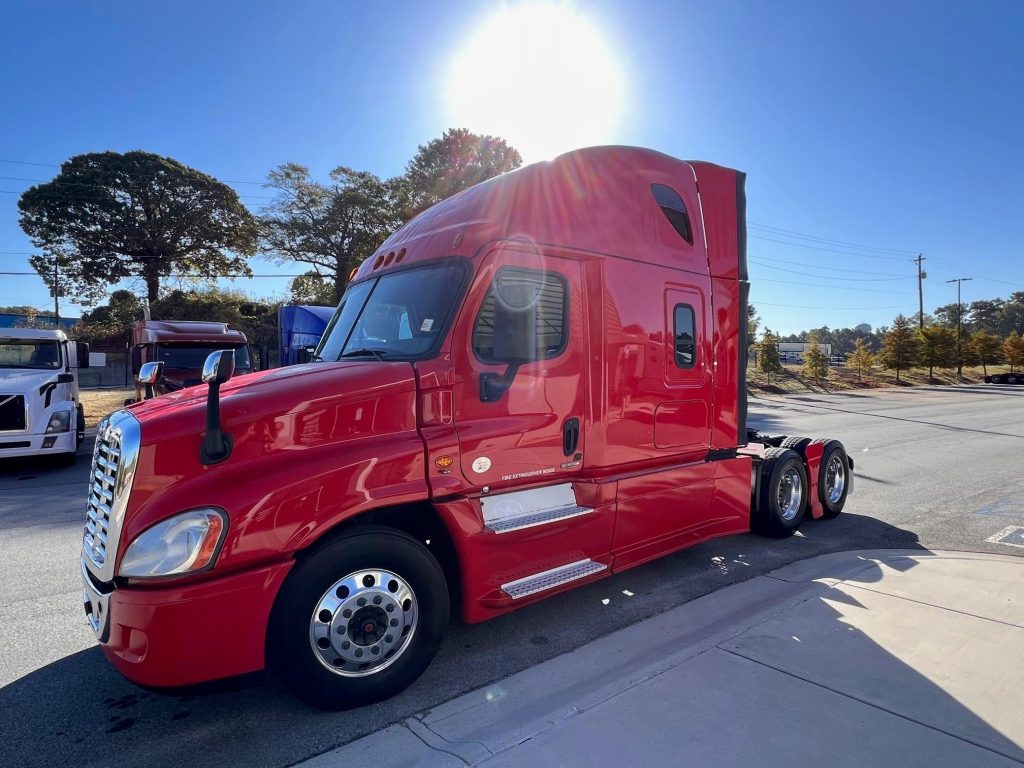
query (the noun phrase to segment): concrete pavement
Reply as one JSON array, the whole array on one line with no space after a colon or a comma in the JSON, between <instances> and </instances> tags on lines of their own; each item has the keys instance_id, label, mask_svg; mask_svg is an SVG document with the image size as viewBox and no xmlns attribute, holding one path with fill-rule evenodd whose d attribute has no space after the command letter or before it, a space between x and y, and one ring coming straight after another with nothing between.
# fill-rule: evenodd
<instances>
[{"instance_id":1,"label":"concrete pavement","mask_svg":"<svg viewBox=\"0 0 1024 768\"><path fill-rule=\"evenodd\" d=\"M632 765L811 766L1021 766L1024 757L1024 560L1001 555L897 550L834 553L800 561L679 606L305 762L304 768L430 766L628 766Z\"/></svg>"}]
</instances>

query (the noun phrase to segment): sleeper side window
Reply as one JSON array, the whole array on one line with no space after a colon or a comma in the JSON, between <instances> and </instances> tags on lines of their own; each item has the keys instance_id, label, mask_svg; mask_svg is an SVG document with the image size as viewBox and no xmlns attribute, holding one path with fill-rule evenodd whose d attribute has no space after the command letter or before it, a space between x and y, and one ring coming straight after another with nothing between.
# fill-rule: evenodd
<instances>
[{"instance_id":1,"label":"sleeper side window","mask_svg":"<svg viewBox=\"0 0 1024 768\"><path fill-rule=\"evenodd\" d=\"M688 244L693 245L693 235L689 217L684 203L680 195L673 189L667 186L659 184L651 184L651 191L662 211L673 227Z\"/></svg>"},{"instance_id":2,"label":"sleeper side window","mask_svg":"<svg viewBox=\"0 0 1024 768\"><path fill-rule=\"evenodd\" d=\"M674 309L674 331L675 363L678 368L692 368L696 363L695 327L695 316L693 307L685 304L677 304Z\"/></svg>"},{"instance_id":3,"label":"sleeper side window","mask_svg":"<svg viewBox=\"0 0 1024 768\"><path fill-rule=\"evenodd\" d=\"M516 267L504 267L499 270L487 293L475 322L472 341L475 355L484 363L531 362L557 357L565 348L568 337L569 290L565 278L555 273Z\"/></svg>"}]
</instances>

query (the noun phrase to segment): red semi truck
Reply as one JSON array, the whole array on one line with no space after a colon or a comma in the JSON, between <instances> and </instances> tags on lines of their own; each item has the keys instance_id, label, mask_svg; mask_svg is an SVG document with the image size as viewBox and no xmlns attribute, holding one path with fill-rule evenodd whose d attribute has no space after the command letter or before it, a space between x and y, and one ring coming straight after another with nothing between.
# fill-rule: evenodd
<instances>
[{"instance_id":1,"label":"red semi truck","mask_svg":"<svg viewBox=\"0 0 1024 768\"><path fill-rule=\"evenodd\" d=\"M159 395L201 383L201 371L206 358L214 350L234 349L236 369L239 373L251 372L252 368L246 336L241 331L229 328L226 323L201 321L164 321L147 319L136 322L132 327L129 354L132 373L137 375L144 364L151 362L163 363L160 378L153 386L154 394ZM137 392L137 399L141 399L141 394Z\"/></svg>"},{"instance_id":2,"label":"red semi truck","mask_svg":"<svg viewBox=\"0 0 1024 768\"><path fill-rule=\"evenodd\" d=\"M604 147L580 150L488 180L437 205L400 228L356 272L310 364L232 378L231 352L214 352L205 364L206 389L197 387L133 405L104 420L97 439L82 558L85 610L106 656L127 678L147 686L179 686L270 668L300 697L319 706L343 709L391 696L416 680L436 652L454 605L466 622L479 622L708 539L752 530L778 538L792 534L805 518L837 516L852 487L852 464L839 441L760 436L746 427L745 367L747 356L744 174L639 148Z\"/></svg>"}]
</instances>

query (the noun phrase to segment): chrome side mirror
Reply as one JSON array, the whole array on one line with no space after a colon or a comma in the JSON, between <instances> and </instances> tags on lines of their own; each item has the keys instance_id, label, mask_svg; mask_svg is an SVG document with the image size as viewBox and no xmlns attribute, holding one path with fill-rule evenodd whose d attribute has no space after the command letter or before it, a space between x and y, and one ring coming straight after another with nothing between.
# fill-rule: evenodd
<instances>
[{"instance_id":1,"label":"chrome side mirror","mask_svg":"<svg viewBox=\"0 0 1024 768\"><path fill-rule=\"evenodd\" d=\"M221 384L231 379L234 373L235 365L234 350L220 350L211 353L206 359L203 368L201 377L203 382Z\"/></svg>"},{"instance_id":2,"label":"chrome side mirror","mask_svg":"<svg viewBox=\"0 0 1024 768\"><path fill-rule=\"evenodd\" d=\"M205 361L201 379L209 385L206 414L206 432L200 448L200 461L205 465L212 465L225 460L231 455L233 444L231 435L223 431L221 423L219 395L220 385L229 380L233 375L235 367L235 357L234 350L220 350L211 353Z\"/></svg>"},{"instance_id":3,"label":"chrome side mirror","mask_svg":"<svg viewBox=\"0 0 1024 768\"><path fill-rule=\"evenodd\" d=\"M144 363L140 368L137 376L137 380L140 384L149 385L157 384L161 377L164 365L163 361Z\"/></svg>"}]
</instances>

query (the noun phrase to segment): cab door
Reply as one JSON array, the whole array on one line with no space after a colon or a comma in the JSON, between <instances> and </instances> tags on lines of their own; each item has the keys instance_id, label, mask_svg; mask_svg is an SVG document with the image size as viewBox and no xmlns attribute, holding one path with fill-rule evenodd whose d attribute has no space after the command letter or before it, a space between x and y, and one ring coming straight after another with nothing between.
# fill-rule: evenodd
<instances>
[{"instance_id":1,"label":"cab door","mask_svg":"<svg viewBox=\"0 0 1024 768\"><path fill-rule=\"evenodd\" d=\"M538 483L566 483L579 471L586 446L584 418L587 393L585 370L588 357L581 261L504 245L486 256L460 316L453 342L453 359L456 376L454 390L454 419L459 441L462 473L472 487L498 489Z\"/></svg>"}]
</instances>

